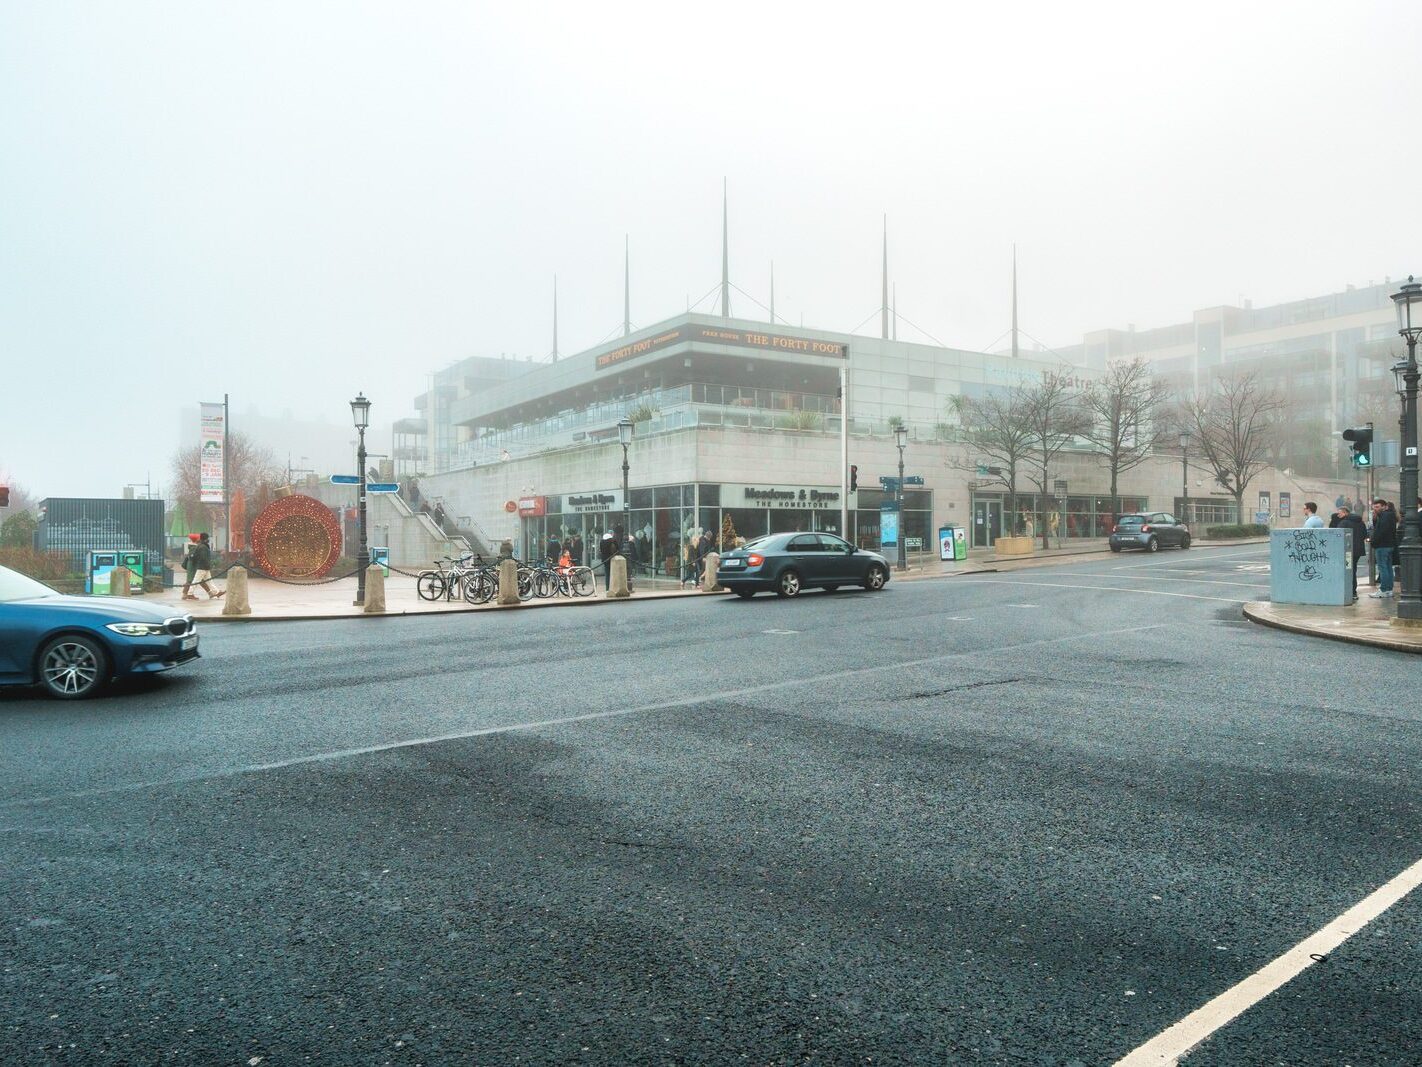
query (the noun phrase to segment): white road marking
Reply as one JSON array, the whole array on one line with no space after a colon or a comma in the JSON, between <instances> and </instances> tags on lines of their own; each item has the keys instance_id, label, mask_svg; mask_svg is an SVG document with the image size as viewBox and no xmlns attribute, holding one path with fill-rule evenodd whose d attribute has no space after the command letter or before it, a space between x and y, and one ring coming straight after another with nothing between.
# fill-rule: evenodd
<instances>
[{"instance_id":1,"label":"white road marking","mask_svg":"<svg viewBox=\"0 0 1422 1067\"><path fill-rule=\"evenodd\" d=\"M974 577L961 580L958 584L994 584L1036 588L1052 588L1118 592L1195 599L1231 603L1248 603L1251 598L1226 598L1139 588L1035 582L1018 582L1002 580L984 579Z\"/></svg>"},{"instance_id":2,"label":"white road marking","mask_svg":"<svg viewBox=\"0 0 1422 1067\"><path fill-rule=\"evenodd\" d=\"M761 631L763 634L782 635L792 635L801 633L801 631L790 629L766 629Z\"/></svg>"},{"instance_id":3,"label":"white road marking","mask_svg":"<svg viewBox=\"0 0 1422 1067\"><path fill-rule=\"evenodd\" d=\"M186 775L0 802L0 811L58 800L92 798L251 774L478 737L591 722L709 702L727 701L794 686L803 686L806 680L798 677L754 686L697 695L640 706L520 723L479 728L444 734L317 753L259 764L213 769ZM928 665L968 657L980 659L995 653L1013 652L1023 649L1164 628L1165 624L1151 624L1103 631L1094 631L974 650L958 651L907 661L880 664L815 675L815 681L851 677Z\"/></svg>"},{"instance_id":4,"label":"white road marking","mask_svg":"<svg viewBox=\"0 0 1422 1067\"><path fill-rule=\"evenodd\" d=\"M1208 553L1207 558L1212 561L1216 560L1237 558L1243 556L1258 555L1258 550L1263 549L1267 551L1268 545L1253 546L1253 550L1246 550L1227 553L1205 549L1202 554ZM1174 563L1162 562L1157 558L1156 562L1138 564L1122 565L1113 569L1139 569L1149 567L1173 567ZM1191 548L1191 553L1197 550Z\"/></svg>"},{"instance_id":5,"label":"white road marking","mask_svg":"<svg viewBox=\"0 0 1422 1067\"><path fill-rule=\"evenodd\" d=\"M1036 609L1040 608L1040 605L1024 603L1011 603L1002 605L1003 607L1030 609Z\"/></svg>"},{"instance_id":6,"label":"white road marking","mask_svg":"<svg viewBox=\"0 0 1422 1067\"><path fill-rule=\"evenodd\" d=\"M1107 578L1118 580L1164 581L1181 582L1195 584L1216 584L1258 589L1267 587L1267 583L1253 582L1244 582L1190 578L1176 578L1159 575L1151 575L1147 576L1115 574L1110 572L1103 573L1083 572L1072 572L1071 576Z\"/></svg>"},{"instance_id":7,"label":"white road marking","mask_svg":"<svg viewBox=\"0 0 1422 1067\"><path fill-rule=\"evenodd\" d=\"M1119 1060L1116 1067L1158 1067L1174 1064L1212 1034L1334 950L1422 884L1422 860L1419 860L1322 928L1252 974Z\"/></svg>"}]
</instances>

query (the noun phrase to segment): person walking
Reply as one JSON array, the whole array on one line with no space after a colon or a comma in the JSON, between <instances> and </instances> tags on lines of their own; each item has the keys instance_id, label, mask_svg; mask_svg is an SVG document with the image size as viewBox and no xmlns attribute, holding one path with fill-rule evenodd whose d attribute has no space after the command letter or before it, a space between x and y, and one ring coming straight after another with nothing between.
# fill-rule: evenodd
<instances>
[{"instance_id":1,"label":"person walking","mask_svg":"<svg viewBox=\"0 0 1422 1067\"><path fill-rule=\"evenodd\" d=\"M1398 543L1398 520L1396 511L1389 502L1379 498L1373 501L1373 525L1371 540L1378 571L1378 589L1369 595L1373 599L1387 599L1393 596L1395 577L1395 554Z\"/></svg>"},{"instance_id":2,"label":"person walking","mask_svg":"<svg viewBox=\"0 0 1422 1067\"><path fill-rule=\"evenodd\" d=\"M199 534L199 540L194 550L193 556L195 569L192 581L207 593L209 599L218 599L224 595L224 591L214 592L210 585L212 578L211 568L212 564L211 547L208 533ZM200 599L194 596L190 599Z\"/></svg>"},{"instance_id":3,"label":"person walking","mask_svg":"<svg viewBox=\"0 0 1422 1067\"><path fill-rule=\"evenodd\" d=\"M628 586L630 592L632 588L632 582L634 570L640 558L637 542L629 532L625 537L622 547L622 554L627 562Z\"/></svg>"},{"instance_id":4,"label":"person walking","mask_svg":"<svg viewBox=\"0 0 1422 1067\"><path fill-rule=\"evenodd\" d=\"M1306 516L1303 526L1305 528L1324 528L1326 525L1322 517L1317 514L1318 506L1316 502L1311 501L1307 501L1304 505Z\"/></svg>"},{"instance_id":5,"label":"person walking","mask_svg":"<svg viewBox=\"0 0 1422 1067\"><path fill-rule=\"evenodd\" d=\"M195 551L200 538L198 534L190 534L184 548L182 559L185 575L185 582L182 588L182 600L195 600L200 599L191 594L191 587L194 581L196 569Z\"/></svg>"},{"instance_id":6,"label":"person walking","mask_svg":"<svg viewBox=\"0 0 1422 1067\"><path fill-rule=\"evenodd\" d=\"M1365 550L1364 543L1367 537L1367 530L1361 518L1353 514L1350 507L1345 504L1339 504L1329 524L1329 528L1340 528L1349 530L1352 534L1351 587L1352 600L1355 602L1357 598L1357 565Z\"/></svg>"},{"instance_id":7,"label":"person walking","mask_svg":"<svg viewBox=\"0 0 1422 1067\"><path fill-rule=\"evenodd\" d=\"M610 581L611 561L618 553L617 546L614 536L613 531L608 529L601 539L598 547L599 557L604 569L604 590L610 589Z\"/></svg>"}]
</instances>

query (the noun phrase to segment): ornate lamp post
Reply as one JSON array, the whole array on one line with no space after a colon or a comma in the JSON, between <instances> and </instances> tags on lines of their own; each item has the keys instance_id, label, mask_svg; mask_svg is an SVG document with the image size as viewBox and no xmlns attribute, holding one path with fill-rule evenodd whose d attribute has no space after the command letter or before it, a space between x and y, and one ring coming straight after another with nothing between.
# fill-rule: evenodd
<instances>
[{"instance_id":1,"label":"ornate lamp post","mask_svg":"<svg viewBox=\"0 0 1422 1067\"><path fill-rule=\"evenodd\" d=\"M1403 535L1398 550L1400 588L1397 606L1397 622L1410 626L1422 626L1422 529L1417 508L1418 496L1418 415L1417 408L1419 369L1416 357L1416 344L1422 333L1422 285L1409 276L1408 281L1392 296L1397 310L1399 332L1407 344L1407 360L1401 371L1402 417L1401 464L1399 505L1404 514Z\"/></svg>"},{"instance_id":2,"label":"ornate lamp post","mask_svg":"<svg viewBox=\"0 0 1422 1067\"><path fill-rule=\"evenodd\" d=\"M359 535L357 563L357 575L358 583L355 604L363 606L365 602L366 574L369 563L369 556L367 532L367 455L363 436L369 424L370 401L362 394L350 402L354 425L358 432L357 462L358 470L358 525Z\"/></svg>"},{"instance_id":3,"label":"ornate lamp post","mask_svg":"<svg viewBox=\"0 0 1422 1067\"><path fill-rule=\"evenodd\" d=\"M630 525L630 516L629 471L628 450L633 439L634 429L634 423L629 419L625 417L618 422L619 441L623 452L622 472L623 478L623 540L631 536ZM623 550L623 545L619 544L615 547L620 554Z\"/></svg>"},{"instance_id":4,"label":"ornate lamp post","mask_svg":"<svg viewBox=\"0 0 1422 1067\"><path fill-rule=\"evenodd\" d=\"M1190 522L1189 511L1188 476L1188 444L1190 440L1189 432L1181 431L1178 438L1182 456L1182 509L1183 513L1180 518L1188 526Z\"/></svg>"},{"instance_id":5,"label":"ornate lamp post","mask_svg":"<svg viewBox=\"0 0 1422 1067\"><path fill-rule=\"evenodd\" d=\"M897 495L898 501L897 570L901 572L906 571L906 528L904 508L905 495L904 482L904 452L906 447L908 432L904 425L898 424L894 431L896 444L899 454Z\"/></svg>"}]
</instances>

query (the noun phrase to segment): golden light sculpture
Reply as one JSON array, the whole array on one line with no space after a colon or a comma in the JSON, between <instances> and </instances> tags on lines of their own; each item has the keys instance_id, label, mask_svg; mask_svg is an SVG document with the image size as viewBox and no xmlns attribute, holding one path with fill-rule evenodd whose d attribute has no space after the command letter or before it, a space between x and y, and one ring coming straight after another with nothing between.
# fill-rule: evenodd
<instances>
[{"instance_id":1,"label":"golden light sculpture","mask_svg":"<svg viewBox=\"0 0 1422 1067\"><path fill-rule=\"evenodd\" d=\"M341 533L338 521L326 505L309 496L292 495L276 499L261 512L252 527L252 549L254 560L263 572L276 577L316 579L323 577L331 570L341 553Z\"/></svg>"}]
</instances>

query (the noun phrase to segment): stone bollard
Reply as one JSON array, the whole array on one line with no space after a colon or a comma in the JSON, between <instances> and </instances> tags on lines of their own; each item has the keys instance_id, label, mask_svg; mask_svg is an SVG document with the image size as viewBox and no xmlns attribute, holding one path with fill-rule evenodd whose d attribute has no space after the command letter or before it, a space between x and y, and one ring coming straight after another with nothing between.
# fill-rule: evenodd
<instances>
[{"instance_id":1,"label":"stone bollard","mask_svg":"<svg viewBox=\"0 0 1422 1067\"><path fill-rule=\"evenodd\" d=\"M717 576L720 560L720 553L710 552L705 557L701 588L702 592L722 592L724 588L718 584Z\"/></svg>"},{"instance_id":2,"label":"stone bollard","mask_svg":"<svg viewBox=\"0 0 1422 1067\"><path fill-rule=\"evenodd\" d=\"M125 567L120 566L113 569L109 576L109 596L126 597L130 595L131 572Z\"/></svg>"},{"instance_id":3,"label":"stone bollard","mask_svg":"<svg viewBox=\"0 0 1422 1067\"><path fill-rule=\"evenodd\" d=\"M224 602L222 613L225 616L243 616L251 614L248 585L248 571L240 566L234 566L227 572Z\"/></svg>"},{"instance_id":4,"label":"stone bollard","mask_svg":"<svg viewBox=\"0 0 1422 1067\"><path fill-rule=\"evenodd\" d=\"M364 614L382 613L386 612L386 599L385 576L383 568L379 566L369 566L366 571L366 581Z\"/></svg>"},{"instance_id":5,"label":"stone bollard","mask_svg":"<svg viewBox=\"0 0 1422 1067\"><path fill-rule=\"evenodd\" d=\"M610 584L605 597L615 599L626 598L630 596L627 561L623 555L619 554L611 557Z\"/></svg>"},{"instance_id":6,"label":"stone bollard","mask_svg":"<svg viewBox=\"0 0 1422 1067\"><path fill-rule=\"evenodd\" d=\"M501 606L513 606L520 603L518 592L518 576L517 565L513 559L503 559L499 565L498 590L497 603Z\"/></svg>"}]
</instances>

